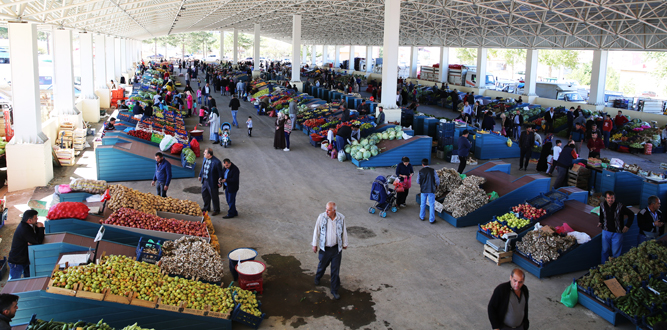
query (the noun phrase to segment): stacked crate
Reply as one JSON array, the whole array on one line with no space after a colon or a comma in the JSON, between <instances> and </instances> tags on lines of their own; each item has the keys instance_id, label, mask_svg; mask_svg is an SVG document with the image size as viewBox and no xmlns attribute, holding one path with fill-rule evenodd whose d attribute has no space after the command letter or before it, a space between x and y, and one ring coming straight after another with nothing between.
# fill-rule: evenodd
<instances>
[{"instance_id":1,"label":"stacked crate","mask_svg":"<svg viewBox=\"0 0 667 330\"><path fill-rule=\"evenodd\" d=\"M75 160L74 149L59 149L54 151L58 160L61 166L71 166L75 165Z\"/></svg>"},{"instance_id":2,"label":"stacked crate","mask_svg":"<svg viewBox=\"0 0 667 330\"><path fill-rule=\"evenodd\" d=\"M58 144L63 148L71 148L73 143L73 138L74 124L67 122L63 122L60 126L59 131L58 138L56 142Z\"/></svg>"},{"instance_id":3,"label":"stacked crate","mask_svg":"<svg viewBox=\"0 0 667 330\"><path fill-rule=\"evenodd\" d=\"M84 129L78 129L74 130L72 135L73 141L73 149L77 151L81 151L85 149L85 145L86 141L85 139L86 135L86 130Z\"/></svg>"},{"instance_id":4,"label":"stacked crate","mask_svg":"<svg viewBox=\"0 0 667 330\"><path fill-rule=\"evenodd\" d=\"M568 186L576 187L584 190L588 190L588 185L590 178L591 172L592 171L583 166L579 166L575 165L572 169L569 170L568 177Z\"/></svg>"}]
</instances>

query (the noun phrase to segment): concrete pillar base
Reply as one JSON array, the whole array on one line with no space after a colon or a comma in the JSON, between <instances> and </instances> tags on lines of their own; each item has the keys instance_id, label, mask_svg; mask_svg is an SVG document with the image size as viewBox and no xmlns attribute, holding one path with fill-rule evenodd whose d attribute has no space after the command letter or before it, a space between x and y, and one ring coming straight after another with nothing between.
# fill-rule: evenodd
<instances>
[{"instance_id":1,"label":"concrete pillar base","mask_svg":"<svg viewBox=\"0 0 667 330\"><path fill-rule=\"evenodd\" d=\"M298 91L302 91L303 89L303 82L299 81L294 81L289 83L294 86Z\"/></svg>"},{"instance_id":2,"label":"concrete pillar base","mask_svg":"<svg viewBox=\"0 0 667 330\"><path fill-rule=\"evenodd\" d=\"M605 107L605 106L604 102L600 103L587 103L590 104L588 105L595 106L596 111L603 111Z\"/></svg>"},{"instance_id":3,"label":"concrete pillar base","mask_svg":"<svg viewBox=\"0 0 667 330\"><path fill-rule=\"evenodd\" d=\"M539 96L534 94L532 95L523 95L522 98L524 101L525 102L532 104L534 104L534 103Z\"/></svg>"},{"instance_id":4,"label":"concrete pillar base","mask_svg":"<svg viewBox=\"0 0 667 330\"><path fill-rule=\"evenodd\" d=\"M6 144L6 151L8 178L8 191L12 192L39 186L45 186L54 178L53 171L52 149L50 141L40 144Z\"/></svg>"},{"instance_id":5,"label":"concrete pillar base","mask_svg":"<svg viewBox=\"0 0 667 330\"><path fill-rule=\"evenodd\" d=\"M389 105L381 103L380 102L379 106L383 106L383 111L385 115L385 118L386 122L396 122L400 123L401 121L401 116L402 110L395 105L396 104ZM376 117L377 115L377 109L376 111Z\"/></svg>"},{"instance_id":6,"label":"concrete pillar base","mask_svg":"<svg viewBox=\"0 0 667 330\"><path fill-rule=\"evenodd\" d=\"M98 97L101 110L102 109L106 109L110 108L111 95L109 89L98 89L94 92Z\"/></svg>"},{"instance_id":7,"label":"concrete pillar base","mask_svg":"<svg viewBox=\"0 0 667 330\"><path fill-rule=\"evenodd\" d=\"M252 73L252 79L255 79L260 77L261 72L257 70L253 70Z\"/></svg>"},{"instance_id":8,"label":"concrete pillar base","mask_svg":"<svg viewBox=\"0 0 667 330\"><path fill-rule=\"evenodd\" d=\"M99 97L94 99L78 99L76 102L76 107L81 111L83 120L88 122L95 123L99 122L101 117L100 116L100 101Z\"/></svg>"}]
</instances>

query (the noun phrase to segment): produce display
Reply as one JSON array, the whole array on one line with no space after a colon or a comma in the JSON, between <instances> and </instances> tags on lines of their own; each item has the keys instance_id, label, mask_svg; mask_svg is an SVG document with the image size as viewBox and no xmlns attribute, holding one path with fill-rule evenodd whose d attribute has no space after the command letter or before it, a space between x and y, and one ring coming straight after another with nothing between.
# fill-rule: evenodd
<instances>
[{"instance_id":1,"label":"produce display","mask_svg":"<svg viewBox=\"0 0 667 330\"><path fill-rule=\"evenodd\" d=\"M509 212L507 213L502 215L498 217L498 220L505 222L510 228L518 229L522 229L530 224L530 220L523 218L518 217L514 212Z\"/></svg>"},{"instance_id":2,"label":"produce display","mask_svg":"<svg viewBox=\"0 0 667 330\"><path fill-rule=\"evenodd\" d=\"M52 278L54 287L71 289L76 284L82 284L84 291L103 292L107 290L113 295L123 295L133 292L137 293L135 299L147 301L154 301L156 297L161 297L161 304L172 306L179 306L181 301L185 303L184 307L199 310L205 310L209 305L212 312L229 313L234 309L235 303L232 294L235 290L237 296L244 299L236 299L236 302L241 303L242 307L254 315L260 314L254 293L237 288L224 288L220 286L178 277L171 277L163 273L157 265L135 261L131 257L111 255L103 257L100 264L91 264L67 268L61 271L54 272Z\"/></svg>"},{"instance_id":3,"label":"produce display","mask_svg":"<svg viewBox=\"0 0 667 330\"><path fill-rule=\"evenodd\" d=\"M213 282L221 282L223 275L223 261L220 255L204 240L200 238L188 236L184 236L174 241L167 241L162 245L163 255L159 264L159 268L171 275L178 275L190 278L197 277L206 281Z\"/></svg>"},{"instance_id":4,"label":"produce display","mask_svg":"<svg viewBox=\"0 0 667 330\"><path fill-rule=\"evenodd\" d=\"M73 178L69 185L72 191L81 191L93 194L101 194L105 192L108 187L107 181L101 180L96 180L80 178Z\"/></svg>"},{"instance_id":5,"label":"produce display","mask_svg":"<svg viewBox=\"0 0 667 330\"><path fill-rule=\"evenodd\" d=\"M440 184L436 191L436 197L442 196L458 187L462 184L463 180L460 175L455 169L447 168L443 168L439 170L436 170L436 174L438 175L440 180Z\"/></svg>"},{"instance_id":6,"label":"produce display","mask_svg":"<svg viewBox=\"0 0 667 330\"><path fill-rule=\"evenodd\" d=\"M653 304L657 304L662 307L663 299L658 295L653 294L641 287L636 288L634 287L627 294L616 299L614 303L614 307L626 314L632 317L642 318L648 316L650 313L646 306L652 306Z\"/></svg>"},{"instance_id":7,"label":"produce display","mask_svg":"<svg viewBox=\"0 0 667 330\"><path fill-rule=\"evenodd\" d=\"M512 212L520 213L522 217L531 220L539 219L547 213L545 209L536 208L531 205L527 204L520 204L517 206L512 207Z\"/></svg>"},{"instance_id":8,"label":"produce display","mask_svg":"<svg viewBox=\"0 0 667 330\"><path fill-rule=\"evenodd\" d=\"M4 141L0 141L0 155L4 155L5 153L5 148L8 142Z\"/></svg>"},{"instance_id":9,"label":"produce display","mask_svg":"<svg viewBox=\"0 0 667 330\"><path fill-rule=\"evenodd\" d=\"M485 182L485 178L472 175L465 177L460 186L454 189L446 196L443 204L446 211L451 212L453 217L457 218L462 217L488 203L489 198L484 190L478 187Z\"/></svg>"},{"instance_id":10,"label":"produce display","mask_svg":"<svg viewBox=\"0 0 667 330\"><path fill-rule=\"evenodd\" d=\"M514 231L505 225L500 221L496 220L495 220L480 226L481 229L489 234L495 238L499 238L503 236L504 234L509 233L514 233Z\"/></svg>"},{"instance_id":11,"label":"produce display","mask_svg":"<svg viewBox=\"0 0 667 330\"><path fill-rule=\"evenodd\" d=\"M183 220L171 219L165 219L154 215L128 208L121 208L110 215L107 219L101 220L101 224L106 224L145 229L179 234L203 237L208 238L209 234L204 223Z\"/></svg>"},{"instance_id":12,"label":"produce display","mask_svg":"<svg viewBox=\"0 0 667 330\"><path fill-rule=\"evenodd\" d=\"M170 197L163 197L154 195L149 193L145 193L120 185L110 185L109 190L111 198L108 203L107 207L114 211L124 208L129 208L155 215L157 211L168 212L196 216L201 216L202 212L198 204L195 201L181 200Z\"/></svg>"},{"instance_id":13,"label":"produce display","mask_svg":"<svg viewBox=\"0 0 667 330\"><path fill-rule=\"evenodd\" d=\"M667 247L653 240L643 243L617 258L612 258L604 264L590 270L589 274L577 280L577 284L581 287L592 292L596 296L604 300L609 299L614 299L614 296L604 283L604 280L610 277L616 278L622 286L626 287L630 286L637 287L641 287L643 281L648 281L650 276L658 276L667 271L667 267L664 262L667 258Z\"/></svg>"},{"instance_id":14,"label":"produce display","mask_svg":"<svg viewBox=\"0 0 667 330\"><path fill-rule=\"evenodd\" d=\"M48 321L36 319L34 323L30 324L27 328L27 330L76 330L80 329L91 330L114 330L114 328L108 325L101 320L96 323L88 323L84 321L72 322L61 322L52 320ZM122 330L129 329L136 330L143 329L138 327L134 328L126 328Z\"/></svg>"},{"instance_id":15,"label":"produce display","mask_svg":"<svg viewBox=\"0 0 667 330\"><path fill-rule=\"evenodd\" d=\"M559 234L549 233L539 230L535 230L527 233L516 245L516 249L524 254L529 255L534 260L540 263L546 263L557 259L560 257L561 253L567 251L577 243L576 239L572 236L560 236Z\"/></svg>"},{"instance_id":16,"label":"produce display","mask_svg":"<svg viewBox=\"0 0 667 330\"><path fill-rule=\"evenodd\" d=\"M357 160L367 160L371 157L377 156L380 152L380 148L376 144L384 140L402 139L402 126L397 126L380 133L375 133L366 138L363 138L359 141L353 141L352 145L346 145L344 150Z\"/></svg>"}]
</instances>

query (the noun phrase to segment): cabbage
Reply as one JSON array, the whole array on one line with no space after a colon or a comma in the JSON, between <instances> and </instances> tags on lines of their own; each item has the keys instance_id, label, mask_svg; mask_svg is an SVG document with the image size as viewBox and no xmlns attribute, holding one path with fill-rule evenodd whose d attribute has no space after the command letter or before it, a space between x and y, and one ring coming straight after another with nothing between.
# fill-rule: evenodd
<instances>
[{"instance_id":1,"label":"cabbage","mask_svg":"<svg viewBox=\"0 0 667 330\"><path fill-rule=\"evenodd\" d=\"M368 139L364 138L362 140L361 138L360 144L364 146L368 145Z\"/></svg>"},{"instance_id":2,"label":"cabbage","mask_svg":"<svg viewBox=\"0 0 667 330\"><path fill-rule=\"evenodd\" d=\"M361 152L357 152L354 156L355 159L357 160L361 160L363 157L363 153Z\"/></svg>"},{"instance_id":3,"label":"cabbage","mask_svg":"<svg viewBox=\"0 0 667 330\"><path fill-rule=\"evenodd\" d=\"M363 153L367 151L366 149L362 147L363 148L358 149L360 150L358 151Z\"/></svg>"},{"instance_id":4,"label":"cabbage","mask_svg":"<svg viewBox=\"0 0 667 330\"><path fill-rule=\"evenodd\" d=\"M367 151L366 150L363 154L363 159L369 159L371 156L371 152Z\"/></svg>"},{"instance_id":5,"label":"cabbage","mask_svg":"<svg viewBox=\"0 0 667 330\"><path fill-rule=\"evenodd\" d=\"M379 150L379 148L375 145L373 145L370 149L371 151L375 150Z\"/></svg>"},{"instance_id":6,"label":"cabbage","mask_svg":"<svg viewBox=\"0 0 667 330\"><path fill-rule=\"evenodd\" d=\"M395 126L394 128L395 132L399 133L402 132L402 126Z\"/></svg>"},{"instance_id":7,"label":"cabbage","mask_svg":"<svg viewBox=\"0 0 667 330\"><path fill-rule=\"evenodd\" d=\"M395 135L394 134L390 134L392 135L389 135L389 140L394 140L395 139Z\"/></svg>"},{"instance_id":8,"label":"cabbage","mask_svg":"<svg viewBox=\"0 0 667 330\"><path fill-rule=\"evenodd\" d=\"M398 140L403 139L403 135L401 134L397 134L395 138Z\"/></svg>"},{"instance_id":9,"label":"cabbage","mask_svg":"<svg viewBox=\"0 0 667 330\"><path fill-rule=\"evenodd\" d=\"M350 153L351 149L351 145L346 145L344 148L345 153Z\"/></svg>"},{"instance_id":10,"label":"cabbage","mask_svg":"<svg viewBox=\"0 0 667 330\"><path fill-rule=\"evenodd\" d=\"M352 145L357 145L360 143L358 141L354 140L352 143Z\"/></svg>"},{"instance_id":11,"label":"cabbage","mask_svg":"<svg viewBox=\"0 0 667 330\"><path fill-rule=\"evenodd\" d=\"M377 156L379 154L379 150L377 149L372 149L370 153L371 153L372 156Z\"/></svg>"},{"instance_id":12,"label":"cabbage","mask_svg":"<svg viewBox=\"0 0 667 330\"><path fill-rule=\"evenodd\" d=\"M389 139L389 134L387 132L383 132L382 135L382 139Z\"/></svg>"}]
</instances>

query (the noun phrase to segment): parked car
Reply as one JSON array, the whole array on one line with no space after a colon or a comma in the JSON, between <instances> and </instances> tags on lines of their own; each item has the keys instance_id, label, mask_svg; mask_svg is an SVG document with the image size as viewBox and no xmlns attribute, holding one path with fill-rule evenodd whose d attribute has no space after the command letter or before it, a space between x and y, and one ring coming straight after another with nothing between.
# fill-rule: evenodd
<instances>
[{"instance_id":1,"label":"parked car","mask_svg":"<svg viewBox=\"0 0 667 330\"><path fill-rule=\"evenodd\" d=\"M10 63L10 58L9 51L8 47L0 47L0 63L2 63L6 64Z\"/></svg>"},{"instance_id":2,"label":"parked car","mask_svg":"<svg viewBox=\"0 0 667 330\"><path fill-rule=\"evenodd\" d=\"M641 96L652 97L657 97L657 93L653 91L643 91L641 94Z\"/></svg>"}]
</instances>

